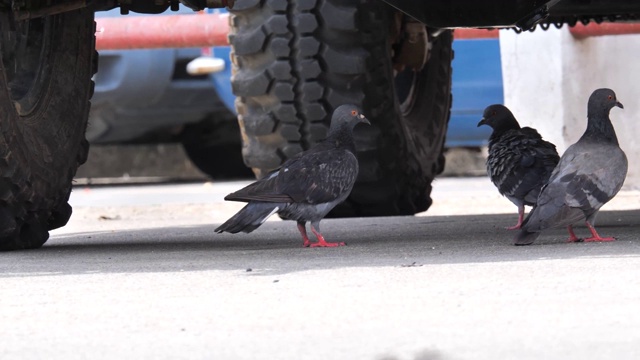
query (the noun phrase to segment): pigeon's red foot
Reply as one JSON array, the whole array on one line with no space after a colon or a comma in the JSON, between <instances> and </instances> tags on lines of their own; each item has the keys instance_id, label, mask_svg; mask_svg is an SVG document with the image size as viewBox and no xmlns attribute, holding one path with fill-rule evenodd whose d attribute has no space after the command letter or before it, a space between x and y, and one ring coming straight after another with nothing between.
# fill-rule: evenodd
<instances>
[{"instance_id":1,"label":"pigeon's red foot","mask_svg":"<svg viewBox=\"0 0 640 360\"><path fill-rule=\"evenodd\" d=\"M586 238L582 241L587 242L607 242L614 241L617 239L613 237L605 237L605 238L598 236L599 237L594 237Z\"/></svg>"},{"instance_id":2,"label":"pigeon's red foot","mask_svg":"<svg viewBox=\"0 0 640 360\"><path fill-rule=\"evenodd\" d=\"M303 238L303 247L310 247L311 243L307 235L305 225L304 223L298 223L297 226L300 233Z\"/></svg>"},{"instance_id":3,"label":"pigeon's red foot","mask_svg":"<svg viewBox=\"0 0 640 360\"><path fill-rule=\"evenodd\" d=\"M604 238L600 236L592 225L587 221L586 224L590 231L591 231L592 237L583 239L586 242L605 242L613 241L617 240L613 237L606 237Z\"/></svg>"},{"instance_id":4,"label":"pigeon's red foot","mask_svg":"<svg viewBox=\"0 0 640 360\"><path fill-rule=\"evenodd\" d=\"M314 248L317 247L336 247L343 246L347 245L343 242L329 242L323 241L325 242L319 242L311 244L310 247Z\"/></svg>"},{"instance_id":5,"label":"pigeon's red foot","mask_svg":"<svg viewBox=\"0 0 640 360\"><path fill-rule=\"evenodd\" d=\"M345 246L347 245L343 242L327 242L321 234L315 230L312 225L311 229L314 234L317 238L318 242L309 244L311 245L309 246L313 248L318 247L334 247ZM309 247L305 241L304 247Z\"/></svg>"},{"instance_id":6,"label":"pigeon's red foot","mask_svg":"<svg viewBox=\"0 0 640 360\"><path fill-rule=\"evenodd\" d=\"M590 231L592 235L591 237L582 239L577 237L573 231L572 226L568 226L568 231L570 235L568 242L608 242L617 240L613 237L606 237L604 238L600 236L592 225L587 221L586 224Z\"/></svg>"},{"instance_id":7,"label":"pigeon's red foot","mask_svg":"<svg viewBox=\"0 0 640 360\"><path fill-rule=\"evenodd\" d=\"M576 236L576 233L573 232L573 227L570 225L566 227L569 232L569 240L568 238L567 242L580 242L583 240Z\"/></svg>"},{"instance_id":8,"label":"pigeon's red foot","mask_svg":"<svg viewBox=\"0 0 640 360\"><path fill-rule=\"evenodd\" d=\"M518 207L518 221L516 225L509 227L504 228L507 230L516 230L521 229L522 223L523 225L524 215L524 205Z\"/></svg>"},{"instance_id":9,"label":"pigeon's red foot","mask_svg":"<svg viewBox=\"0 0 640 360\"><path fill-rule=\"evenodd\" d=\"M582 239L577 237L575 234L571 225L570 224L567 228L568 231L570 236L567 242L581 242L584 240Z\"/></svg>"}]
</instances>

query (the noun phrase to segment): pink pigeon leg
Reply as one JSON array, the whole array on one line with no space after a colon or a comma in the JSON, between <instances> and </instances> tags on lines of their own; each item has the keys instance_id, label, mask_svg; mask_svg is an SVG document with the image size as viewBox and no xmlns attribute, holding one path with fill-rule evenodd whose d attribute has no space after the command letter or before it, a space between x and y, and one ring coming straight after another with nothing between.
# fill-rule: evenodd
<instances>
[{"instance_id":1,"label":"pink pigeon leg","mask_svg":"<svg viewBox=\"0 0 640 360\"><path fill-rule=\"evenodd\" d=\"M298 222L297 225L298 229L300 233L303 238L303 247L310 247L311 243L310 240L307 235L305 224L304 222Z\"/></svg>"},{"instance_id":2,"label":"pink pigeon leg","mask_svg":"<svg viewBox=\"0 0 640 360\"><path fill-rule=\"evenodd\" d=\"M568 240L566 241L571 242L580 242L583 240L576 236L573 230L572 225L569 225L567 228L568 231L570 236Z\"/></svg>"},{"instance_id":3,"label":"pink pigeon leg","mask_svg":"<svg viewBox=\"0 0 640 360\"><path fill-rule=\"evenodd\" d=\"M516 230L521 228L523 222L524 216L524 205L519 205L518 208L518 221L516 225L510 227L506 227L507 230Z\"/></svg>"},{"instance_id":4,"label":"pink pigeon leg","mask_svg":"<svg viewBox=\"0 0 640 360\"><path fill-rule=\"evenodd\" d=\"M587 221L586 220L586 224L590 231L592 235L592 237L583 239L586 242L603 242L614 241L617 240L613 237L608 237L604 238L600 236L592 225Z\"/></svg>"},{"instance_id":5,"label":"pink pigeon leg","mask_svg":"<svg viewBox=\"0 0 640 360\"><path fill-rule=\"evenodd\" d=\"M326 242L323 236L317 231L316 230L312 224L311 226L311 230L317 238L319 242L309 245L312 247L332 247L345 246L345 242Z\"/></svg>"}]
</instances>

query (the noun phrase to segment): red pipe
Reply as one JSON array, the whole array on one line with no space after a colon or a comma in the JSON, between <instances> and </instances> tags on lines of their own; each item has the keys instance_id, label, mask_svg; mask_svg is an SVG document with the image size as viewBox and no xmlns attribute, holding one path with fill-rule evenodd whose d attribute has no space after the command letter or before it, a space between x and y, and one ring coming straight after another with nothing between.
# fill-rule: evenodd
<instances>
[{"instance_id":1,"label":"red pipe","mask_svg":"<svg viewBox=\"0 0 640 360\"><path fill-rule=\"evenodd\" d=\"M579 23L568 29L575 39L582 39L595 36L616 35L640 34L640 23L603 23L599 24L595 23L590 23L586 25Z\"/></svg>"},{"instance_id":2,"label":"red pipe","mask_svg":"<svg viewBox=\"0 0 640 360\"><path fill-rule=\"evenodd\" d=\"M137 49L176 48L222 46L228 45L227 37L229 29L228 14L210 14L202 13L198 15L134 16L125 16L96 19L96 50ZM464 28L454 30L454 39L468 39L499 38L499 31L495 29L482 29Z\"/></svg>"},{"instance_id":3,"label":"red pipe","mask_svg":"<svg viewBox=\"0 0 640 360\"><path fill-rule=\"evenodd\" d=\"M125 16L108 18L96 18L96 48L100 50L133 49L174 48L220 46L228 45L227 37L229 29L228 14L206 14L200 15L141 16L129 17Z\"/></svg>"},{"instance_id":4,"label":"red pipe","mask_svg":"<svg viewBox=\"0 0 640 360\"><path fill-rule=\"evenodd\" d=\"M466 28L454 29L454 39L458 40L467 39L490 39L499 38L499 29L484 29Z\"/></svg>"}]
</instances>

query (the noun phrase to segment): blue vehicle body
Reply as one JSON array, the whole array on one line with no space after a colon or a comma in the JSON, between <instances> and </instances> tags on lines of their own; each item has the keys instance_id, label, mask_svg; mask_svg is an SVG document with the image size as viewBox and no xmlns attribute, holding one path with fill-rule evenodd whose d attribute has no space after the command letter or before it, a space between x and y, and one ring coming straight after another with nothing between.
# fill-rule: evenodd
<instances>
[{"instance_id":1,"label":"blue vehicle body","mask_svg":"<svg viewBox=\"0 0 640 360\"><path fill-rule=\"evenodd\" d=\"M452 45L456 55L452 63L453 70L452 81L452 91L453 101L445 146L449 148L454 147L475 147L486 145L491 131L490 127L477 127L486 106L493 104L502 104L504 100L499 43L499 39L474 39L472 40L455 40Z\"/></svg>"},{"instance_id":2,"label":"blue vehicle body","mask_svg":"<svg viewBox=\"0 0 640 360\"><path fill-rule=\"evenodd\" d=\"M452 89L453 101L445 146L449 148L456 147L479 147L485 145L492 130L487 127L476 127L486 106L498 103L502 104L504 100L499 43L499 39L474 39L472 40L454 40L453 47L456 55L453 61ZM214 87L219 97L230 110L235 112L234 105L235 97L232 92L230 80L231 74L231 64L229 58L230 47L213 47L213 56L225 60L225 70L211 75Z\"/></svg>"},{"instance_id":3,"label":"blue vehicle body","mask_svg":"<svg viewBox=\"0 0 640 360\"><path fill-rule=\"evenodd\" d=\"M220 104L212 100L216 95L207 76L191 76L186 71L186 64L201 55L201 48L192 48L176 49L169 48L165 49L119 50L103 50L99 52L99 69L94 77L95 87L86 136L91 143L120 143L134 140L155 130L163 128L177 128L184 125L198 122L220 110ZM112 17L121 16L117 8L110 11L96 13L96 17ZM190 9L183 7L179 13L194 14ZM147 15L132 13L126 16L145 16Z\"/></svg>"},{"instance_id":4,"label":"blue vehicle body","mask_svg":"<svg viewBox=\"0 0 640 360\"><path fill-rule=\"evenodd\" d=\"M219 98L229 110L235 113L235 96L232 91L231 78L231 72L230 49L229 45L224 47L214 47L212 50L212 55L217 58L223 59L225 62L225 69L217 73L213 73L210 77L213 82L214 88Z\"/></svg>"}]
</instances>

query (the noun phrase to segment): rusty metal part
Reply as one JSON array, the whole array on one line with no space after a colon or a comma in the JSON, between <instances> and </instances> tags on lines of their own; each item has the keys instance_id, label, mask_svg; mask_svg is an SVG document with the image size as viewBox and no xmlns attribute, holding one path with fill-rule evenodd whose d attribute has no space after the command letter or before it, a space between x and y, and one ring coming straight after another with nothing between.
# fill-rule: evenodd
<instances>
[{"instance_id":1,"label":"rusty metal part","mask_svg":"<svg viewBox=\"0 0 640 360\"><path fill-rule=\"evenodd\" d=\"M394 54L394 70L401 71L408 67L415 71L421 70L428 60L431 47L429 36L425 25L411 18L405 17L404 18L400 33L396 38L399 45Z\"/></svg>"},{"instance_id":2,"label":"rusty metal part","mask_svg":"<svg viewBox=\"0 0 640 360\"><path fill-rule=\"evenodd\" d=\"M640 23L603 23L599 24L595 23L590 23L586 25L579 23L569 29L570 32L575 39L582 39L595 36L616 35L640 34Z\"/></svg>"},{"instance_id":3,"label":"rusty metal part","mask_svg":"<svg viewBox=\"0 0 640 360\"><path fill-rule=\"evenodd\" d=\"M173 15L163 16L129 17L96 18L96 46L97 50L130 49L175 48L221 46L228 46L227 36L229 31L228 14L203 14L197 15Z\"/></svg>"},{"instance_id":4,"label":"rusty metal part","mask_svg":"<svg viewBox=\"0 0 640 360\"><path fill-rule=\"evenodd\" d=\"M631 13L627 14L612 14L601 16L591 16L587 15L581 16L572 16L568 15L564 16L551 16L544 21L538 24L541 29L545 30L549 29L552 25L559 29L565 24L571 27L573 27L579 24L585 25L593 23L599 24L605 22L636 22L640 21L640 13ZM516 28L512 28L516 33L520 33L523 30ZM534 31L538 27L534 26L527 31Z\"/></svg>"}]
</instances>

